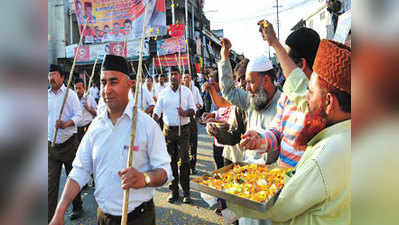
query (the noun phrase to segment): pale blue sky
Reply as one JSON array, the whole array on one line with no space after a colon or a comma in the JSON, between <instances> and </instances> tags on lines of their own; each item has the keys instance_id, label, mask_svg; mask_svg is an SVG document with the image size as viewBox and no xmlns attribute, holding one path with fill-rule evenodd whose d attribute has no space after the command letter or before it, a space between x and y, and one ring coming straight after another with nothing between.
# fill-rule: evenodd
<instances>
[{"instance_id":1,"label":"pale blue sky","mask_svg":"<svg viewBox=\"0 0 399 225\"><path fill-rule=\"evenodd\" d=\"M239 53L243 53L247 57L252 58L261 54L268 55L268 47L267 42L263 41L258 31L257 21L261 19L267 19L273 24L277 34L276 13L276 8L272 7L276 5L276 0L248 0L244 1L234 0L205 0L204 8L205 14L211 23L211 29L224 29L224 36L232 41L233 49ZM283 44L287 36L291 33L290 29L301 19L307 16L317 8L320 4L318 0L279 0L280 10L280 39Z\"/></svg>"}]
</instances>

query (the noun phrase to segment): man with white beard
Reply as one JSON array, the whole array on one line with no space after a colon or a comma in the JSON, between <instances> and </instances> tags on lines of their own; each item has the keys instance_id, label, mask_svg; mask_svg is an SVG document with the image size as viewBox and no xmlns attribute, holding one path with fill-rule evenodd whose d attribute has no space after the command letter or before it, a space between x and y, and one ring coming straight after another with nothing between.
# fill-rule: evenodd
<instances>
[{"instance_id":1,"label":"man with white beard","mask_svg":"<svg viewBox=\"0 0 399 225\"><path fill-rule=\"evenodd\" d=\"M267 129L275 114L278 100L280 98L281 92L274 86L275 74L272 63L264 56L260 56L255 59L250 61L247 67L246 76L246 83L247 81L246 91L235 87L232 68L228 57L229 53L229 49L222 48L221 53L222 58L218 66L220 76L220 89L224 98L232 104L247 112L248 116L248 122L246 126L246 130L259 130L259 131ZM245 152L245 159L251 158L259 162L272 163L279 157L273 153L269 154L260 154L256 152ZM226 41L228 39L222 39Z\"/></svg>"}]
</instances>

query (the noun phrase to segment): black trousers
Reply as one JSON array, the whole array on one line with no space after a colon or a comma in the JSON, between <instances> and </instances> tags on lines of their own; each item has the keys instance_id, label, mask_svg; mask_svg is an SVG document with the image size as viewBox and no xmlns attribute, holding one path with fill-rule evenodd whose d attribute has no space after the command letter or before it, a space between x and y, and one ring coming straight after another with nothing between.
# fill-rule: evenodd
<instances>
[{"instance_id":1,"label":"black trousers","mask_svg":"<svg viewBox=\"0 0 399 225\"><path fill-rule=\"evenodd\" d=\"M198 136L198 132L197 123L194 117L191 117L189 127L190 125L190 139L189 143L190 153L190 163L191 169L195 169L196 168L197 156L197 152Z\"/></svg>"},{"instance_id":2,"label":"black trousers","mask_svg":"<svg viewBox=\"0 0 399 225\"><path fill-rule=\"evenodd\" d=\"M59 189L60 180L62 165L64 165L67 176L72 169L72 163L75 157L78 145L77 135L75 134L61 145L57 145L52 149L50 141L48 144L48 221L50 221L55 211L57 205ZM73 201L73 210L78 210L82 208L82 202L80 192Z\"/></svg>"},{"instance_id":3,"label":"black trousers","mask_svg":"<svg viewBox=\"0 0 399 225\"><path fill-rule=\"evenodd\" d=\"M150 201L142 203L140 206L136 207L133 211L128 214L127 225L155 225L155 210L153 200L150 200ZM121 216L114 216L104 213L99 207L97 210L97 221L98 225L120 225L121 223Z\"/></svg>"},{"instance_id":4,"label":"black trousers","mask_svg":"<svg viewBox=\"0 0 399 225\"><path fill-rule=\"evenodd\" d=\"M171 168L173 173L174 179L170 187L173 193L178 193L179 187L179 180L185 196L190 195L190 187L189 183L190 179L189 177L190 169L189 150L188 148L190 132L189 126L187 125L181 127L181 136L178 135L178 127L170 127L165 125L163 131L166 141L167 146L167 150L171 158ZM180 166L178 169L178 163L179 159L181 160Z\"/></svg>"},{"instance_id":5,"label":"black trousers","mask_svg":"<svg viewBox=\"0 0 399 225\"><path fill-rule=\"evenodd\" d=\"M91 124L89 123L88 125L81 127L76 128L78 129L78 130L77 134L79 143L80 143L89 126Z\"/></svg>"}]
</instances>

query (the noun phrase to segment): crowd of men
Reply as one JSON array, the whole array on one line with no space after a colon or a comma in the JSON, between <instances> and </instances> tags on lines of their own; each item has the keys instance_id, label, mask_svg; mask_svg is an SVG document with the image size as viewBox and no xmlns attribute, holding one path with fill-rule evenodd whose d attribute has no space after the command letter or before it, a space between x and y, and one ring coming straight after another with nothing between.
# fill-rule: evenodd
<instances>
[{"instance_id":1,"label":"crowd of men","mask_svg":"<svg viewBox=\"0 0 399 225\"><path fill-rule=\"evenodd\" d=\"M196 174L198 130L197 122L206 126L207 133L214 137L213 152L216 168L239 162L270 164L295 169L286 175L286 183L273 206L265 213L244 208L219 198L218 214L232 210L240 220L229 221L235 224L350 224L350 195L349 184L351 109L351 49L343 44L320 38L317 32L309 28L302 28L290 34L285 43L289 48L285 49L276 37L272 24L264 20L258 24L260 33L265 41L275 50L280 65L275 65L263 55L251 60L244 59L233 68L229 59L232 43L224 37L221 41L221 59L217 67L200 77L176 66L169 67L166 73L147 77L142 85L138 86L136 75L132 73L126 58L107 54L101 67L99 99L86 94L85 82L79 79L74 81L74 90L67 91L64 83L65 75L59 66L51 65L49 70L48 113L49 168L48 173L49 224L63 224L66 209L73 202L72 220L82 215L81 189L93 178L95 186L95 198L98 204L98 224L120 224L124 189L130 189L128 224L155 224L155 212L153 198L155 188L169 183L171 194L168 201L173 204L181 200L191 205L190 174ZM125 168L129 150L136 90L138 94L136 136L134 142L133 168ZM61 199L57 201L62 164L68 176ZM68 92L61 119L58 119L66 92ZM58 128L55 146L50 145ZM92 90L93 95L97 96L98 90Z\"/></svg>"}]
</instances>

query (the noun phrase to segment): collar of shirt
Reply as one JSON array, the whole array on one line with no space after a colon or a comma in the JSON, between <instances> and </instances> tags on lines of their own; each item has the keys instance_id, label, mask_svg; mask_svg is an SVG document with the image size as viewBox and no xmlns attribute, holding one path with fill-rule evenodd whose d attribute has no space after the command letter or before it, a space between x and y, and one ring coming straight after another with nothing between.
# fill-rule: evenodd
<instances>
[{"instance_id":1,"label":"collar of shirt","mask_svg":"<svg viewBox=\"0 0 399 225\"><path fill-rule=\"evenodd\" d=\"M66 88L66 87L63 83L62 85L58 91L57 93L54 93L53 89L51 88L48 90L49 94L57 95L62 94L65 92Z\"/></svg>"},{"instance_id":2,"label":"collar of shirt","mask_svg":"<svg viewBox=\"0 0 399 225\"><path fill-rule=\"evenodd\" d=\"M275 102L279 102L278 101L280 97L282 92L276 88L276 90L274 94L272 99L270 99L270 101L268 103L261 111L264 111L269 110L269 107L274 105Z\"/></svg>"},{"instance_id":3,"label":"collar of shirt","mask_svg":"<svg viewBox=\"0 0 399 225\"><path fill-rule=\"evenodd\" d=\"M351 128L351 120L349 119L335 124L326 128L320 132L315 136L308 142L308 146L313 146L317 144L320 141L324 139Z\"/></svg>"},{"instance_id":4,"label":"collar of shirt","mask_svg":"<svg viewBox=\"0 0 399 225\"><path fill-rule=\"evenodd\" d=\"M125 109L120 118L121 118L125 115L129 117L129 119L132 119L133 111L132 101L129 100L128 104L126 105ZM100 120L104 121L105 120L109 120L108 114L107 110L102 110L98 116Z\"/></svg>"}]
</instances>

